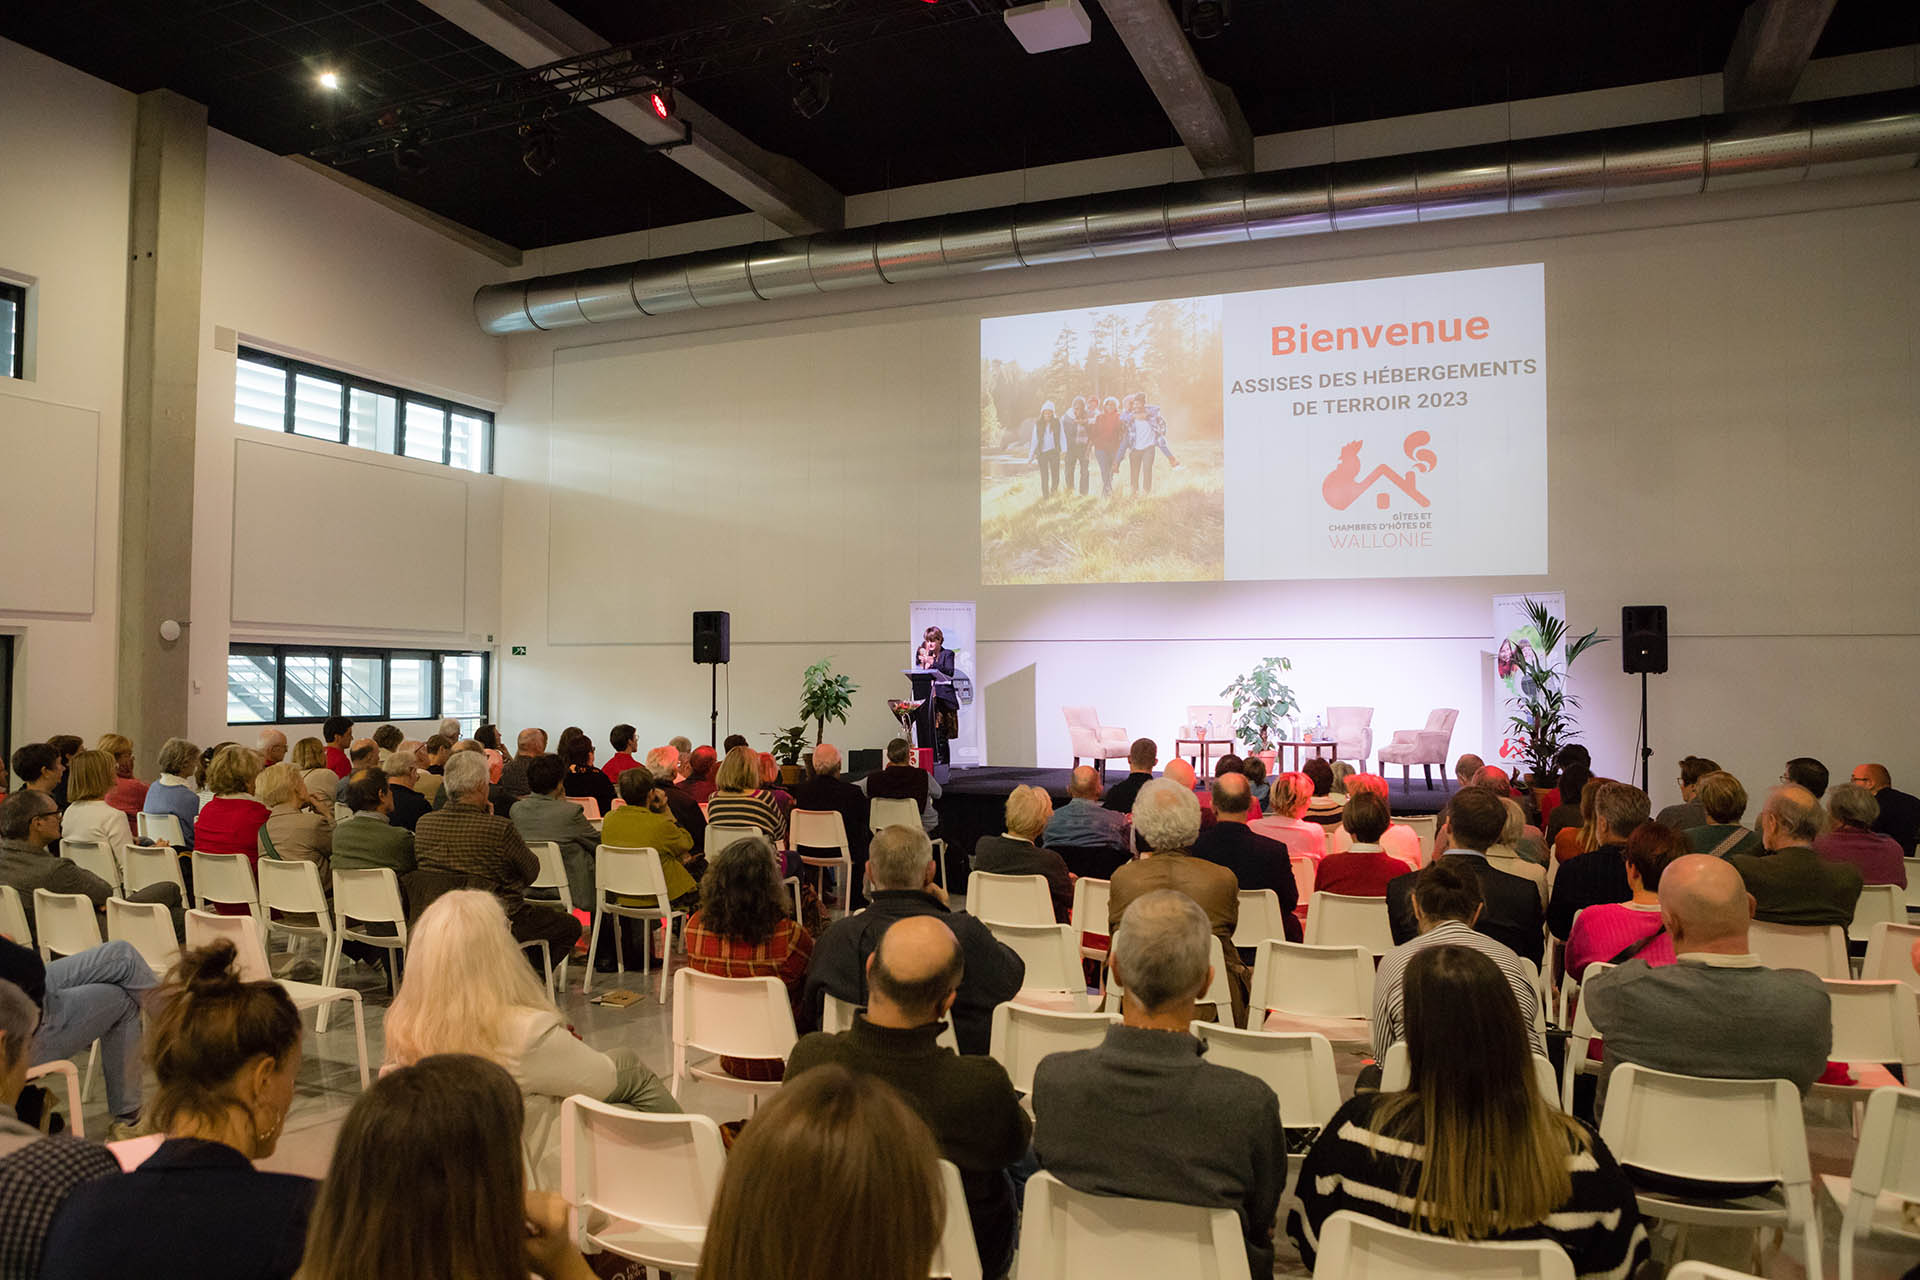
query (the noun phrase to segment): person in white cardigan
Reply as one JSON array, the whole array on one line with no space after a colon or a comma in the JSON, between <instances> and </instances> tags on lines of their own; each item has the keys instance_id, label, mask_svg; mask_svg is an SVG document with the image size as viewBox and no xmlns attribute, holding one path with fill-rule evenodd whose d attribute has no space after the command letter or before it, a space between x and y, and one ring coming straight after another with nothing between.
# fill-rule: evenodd
<instances>
[{"instance_id":1,"label":"person in white cardigan","mask_svg":"<svg viewBox=\"0 0 1920 1280\"><path fill-rule=\"evenodd\" d=\"M533 1188L559 1189L561 1102L573 1093L647 1112L680 1112L666 1084L628 1048L602 1053L578 1039L515 942L499 900L485 891L459 890L443 894L422 914L413 932L401 988L385 1018L385 1070L411 1065L434 1054L467 1052L503 1066L519 1086L527 1108L522 1144Z\"/></svg>"},{"instance_id":2,"label":"person in white cardigan","mask_svg":"<svg viewBox=\"0 0 1920 1280\"><path fill-rule=\"evenodd\" d=\"M112 854L116 868L124 875L128 849L134 842L127 812L106 804L105 797L116 781L114 758L104 750L90 750L76 753L71 762L68 777L69 804L62 817L61 841L93 842L108 848Z\"/></svg>"}]
</instances>

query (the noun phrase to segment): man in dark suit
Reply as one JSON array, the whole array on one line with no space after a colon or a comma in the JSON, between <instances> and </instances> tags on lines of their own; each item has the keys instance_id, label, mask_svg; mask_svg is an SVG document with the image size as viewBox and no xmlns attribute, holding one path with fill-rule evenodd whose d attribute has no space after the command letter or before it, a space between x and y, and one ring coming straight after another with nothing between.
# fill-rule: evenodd
<instances>
[{"instance_id":1,"label":"man in dark suit","mask_svg":"<svg viewBox=\"0 0 1920 1280\"><path fill-rule=\"evenodd\" d=\"M864 905L863 879L871 835L869 824L869 804L867 795L842 777L843 759L837 746L822 743L816 746L813 753L813 776L791 788L797 810L838 812L844 825L853 866L851 893L855 908ZM824 856L829 850L818 850L815 856Z\"/></svg>"},{"instance_id":2,"label":"man in dark suit","mask_svg":"<svg viewBox=\"0 0 1920 1280\"><path fill-rule=\"evenodd\" d=\"M1856 766L1852 773L1851 782L1868 788L1879 804L1881 810L1871 830L1889 836L1902 846L1904 856L1913 857L1920 838L1920 798L1893 788L1889 772L1883 764L1871 763Z\"/></svg>"},{"instance_id":3,"label":"man in dark suit","mask_svg":"<svg viewBox=\"0 0 1920 1280\"><path fill-rule=\"evenodd\" d=\"M1211 801L1216 820L1212 826L1203 828L1191 851L1192 856L1226 867L1233 872L1242 891L1274 890L1291 940L1297 941L1298 920L1294 913L1298 904L1299 890L1294 880L1288 849L1284 842L1253 832L1248 825L1252 801L1249 781L1240 773L1217 774L1211 785Z\"/></svg>"},{"instance_id":4,"label":"man in dark suit","mask_svg":"<svg viewBox=\"0 0 1920 1280\"><path fill-rule=\"evenodd\" d=\"M409 752L396 751L386 754L382 771L389 782L393 803L390 825L413 832L420 818L433 810L430 802L415 789L415 781L418 776L417 759Z\"/></svg>"},{"instance_id":5,"label":"man in dark suit","mask_svg":"<svg viewBox=\"0 0 1920 1280\"><path fill-rule=\"evenodd\" d=\"M1141 787L1151 780L1153 768L1157 762L1157 745L1153 739L1142 737L1132 743L1128 752L1129 776L1107 790L1104 805L1107 809L1122 813L1131 813L1134 801Z\"/></svg>"},{"instance_id":6,"label":"man in dark suit","mask_svg":"<svg viewBox=\"0 0 1920 1280\"><path fill-rule=\"evenodd\" d=\"M1606 783L1599 787L1594 806L1597 848L1561 863L1553 872L1547 919L1554 938L1567 939L1576 913L1589 906L1630 901L1633 892L1627 880L1623 852L1631 833L1650 818L1650 802L1645 792L1626 783Z\"/></svg>"},{"instance_id":7,"label":"man in dark suit","mask_svg":"<svg viewBox=\"0 0 1920 1280\"><path fill-rule=\"evenodd\" d=\"M1473 927L1537 966L1541 963L1544 946L1539 892L1532 881L1496 869L1487 861L1485 850L1498 841L1507 816L1503 801L1489 789L1472 785L1455 794L1450 805L1450 846L1442 858L1459 859L1470 865L1479 882L1484 906ZM1408 941L1420 933L1412 908L1412 892L1417 873L1409 873L1388 882L1387 893L1391 932L1396 946Z\"/></svg>"}]
</instances>

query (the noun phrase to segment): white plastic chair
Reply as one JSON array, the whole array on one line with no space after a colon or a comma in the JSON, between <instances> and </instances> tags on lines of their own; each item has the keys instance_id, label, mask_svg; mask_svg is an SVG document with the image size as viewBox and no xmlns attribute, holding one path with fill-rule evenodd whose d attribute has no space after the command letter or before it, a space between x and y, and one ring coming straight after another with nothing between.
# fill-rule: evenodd
<instances>
[{"instance_id":1,"label":"white plastic chair","mask_svg":"<svg viewBox=\"0 0 1920 1280\"><path fill-rule=\"evenodd\" d=\"M1217 935L1210 935L1210 956L1211 978L1207 990L1196 1003L1212 1005L1216 1018L1232 1018L1231 990L1228 978L1223 946ZM1121 1013L1124 990L1115 979L1109 968L1105 976L1102 1008L1109 1012Z\"/></svg>"},{"instance_id":2,"label":"white plastic chair","mask_svg":"<svg viewBox=\"0 0 1920 1280\"><path fill-rule=\"evenodd\" d=\"M1053 1053L1097 1047L1104 1042L1109 1027L1120 1024L1120 1015L1102 1012L1067 1012L1005 1002L994 1008L991 1025L989 1055L1005 1069L1014 1086L1023 1095L1031 1094L1035 1069L1041 1059Z\"/></svg>"},{"instance_id":3,"label":"white plastic chair","mask_svg":"<svg viewBox=\"0 0 1920 1280\"><path fill-rule=\"evenodd\" d=\"M1832 1037L1828 1060L1847 1064L1858 1083L1851 1085L1815 1084L1816 1092L1859 1099L1868 1089L1896 1083L1884 1064L1899 1062L1905 1079L1920 1082L1920 1013L1912 988L1896 980L1852 981L1826 979L1822 981L1830 1001Z\"/></svg>"},{"instance_id":4,"label":"white plastic chair","mask_svg":"<svg viewBox=\"0 0 1920 1280\"><path fill-rule=\"evenodd\" d=\"M333 985L325 971L325 958L333 952L333 914L324 892L317 864L303 860L286 860L262 856L257 867L263 942L270 943L275 929L297 936L313 936L321 939L322 985ZM290 923L286 917L292 913L312 916L312 924ZM330 1010L322 1007L317 1030L325 1031Z\"/></svg>"},{"instance_id":5,"label":"white plastic chair","mask_svg":"<svg viewBox=\"0 0 1920 1280\"><path fill-rule=\"evenodd\" d=\"M1395 1041L1390 1045L1383 1061L1379 1089L1384 1092L1400 1092L1410 1087L1411 1069L1409 1048L1404 1041ZM1561 1107L1561 1088L1550 1060L1544 1055L1536 1053L1531 1055L1536 1087L1549 1105L1557 1109Z\"/></svg>"},{"instance_id":6,"label":"white plastic chair","mask_svg":"<svg viewBox=\"0 0 1920 1280\"><path fill-rule=\"evenodd\" d=\"M194 907L204 910L211 904L242 905L258 920L260 912L259 901L253 869L245 855L204 853L196 849L190 855L193 874Z\"/></svg>"},{"instance_id":7,"label":"white plastic chair","mask_svg":"<svg viewBox=\"0 0 1920 1280\"><path fill-rule=\"evenodd\" d=\"M1903 1221L1902 1206L1920 1201L1920 1092L1889 1086L1873 1090L1867 1102L1850 1177L1822 1175L1824 1188L1842 1212L1838 1246L1840 1280L1853 1280L1855 1248L1861 1238L1877 1233L1901 1236L1912 1246L1916 1233Z\"/></svg>"},{"instance_id":8,"label":"white plastic chair","mask_svg":"<svg viewBox=\"0 0 1920 1280\"><path fill-rule=\"evenodd\" d=\"M697 1114L640 1113L575 1094L561 1102L561 1194L570 1206L574 1243L584 1251L608 1251L653 1268L691 1275L697 1269L709 1219L725 1170L725 1150L718 1126L710 1117Z\"/></svg>"},{"instance_id":9,"label":"white plastic chair","mask_svg":"<svg viewBox=\"0 0 1920 1280\"><path fill-rule=\"evenodd\" d=\"M1865 885L1856 903L1852 919L1847 931L1849 939L1855 941L1866 941L1870 939L1872 926L1878 923L1905 923L1907 917L1905 901L1906 891L1899 885Z\"/></svg>"},{"instance_id":10,"label":"white plastic chair","mask_svg":"<svg viewBox=\"0 0 1920 1280\"><path fill-rule=\"evenodd\" d=\"M1383 955L1394 947L1386 899L1378 897L1342 895L1317 891L1311 895L1305 926L1305 940L1308 945L1329 946L1360 946L1368 948L1375 956Z\"/></svg>"},{"instance_id":11,"label":"white plastic chair","mask_svg":"<svg viewBox=\"0 0 1920 1280\"><path fill-rule=\"evenodd\" d=\"M1920 858L1907 857L1903 859L1906 881L1904 900L1908 912L1920 911Z\"/></svg>"},{"instance_id":12,"label":"white plastic chair","mask_svg":"<svg viewBox=\"0 0 1920 1280\"><path fill-rule=\"evenodd\" d=\"M929 1268L929 1277L935 1280L982 1280L982 1270L959 1170L953 1163L942 1158L939 1162L944 1204L942 1233Z\"/></svg>"},{"instance_id":13,"label":"white plastic chair","mask_svg":"<svg viewBox=\"0 0 1920 1280\"><path fill-rule=\"evenodd\" d=\"M74 839L62 839L60 843L60 854L85 870L105 881L115 892L119 891L122 873L110 848L99 842Z\"/></svg>"},{"instance_id":14,"label":"white plastic chair","mask_svg":"<svg viewBox=\"0 0 1920 1280\"><path fill-rule=\"evenodd\" d=\"M1712 1079L1671 1074L1623 1063L1614 1067L1601 1120L1601 1138L1631 1178L1634 1169L1685 1179L1743 1183L1778 1183L1777 1189L1741 1198L1695 1199L1637 1189L1636 1198L1642 1214L1683 1224L1742 1229L1771 1226L1801 1233L1808 1280L1821 1280L1821 1239L1813 1201L1808 1151L1798 1092L1790 1081Z\"/></svg>"},{"instance_id":15,"label":"white plastic chair","mask_svg":"<svg viewBox=\"0 0 1920 1280\"><path fill-rule=\"evenodd\" d=\"M1291 1129L1319 1129L1325 1125L1338 1109L1342 1101L1332 1048L1327 1038L1316 1033L1288 1033L1236 1028L1219 1022L1195 1022L1190 1029L1207 1047L1207 1061L1238 1070L1265 1082L1277 1094L1282 1124ZM1289 1155L1289 1165L1296 1171L1305 1160L1305 1152Z\"/></svg>"},{"instance_id":16,"label":"white plastic chair","mask_svg":"<svg viewBox=\"0 0 1920 1280\"><path fill-rule=\"evenodd\" d=\"M57 1074L64 1078L67 1101L67 1120L74 1138L84 1138L83 1111L83 1095L79 1070L71 1060L58 1059L30 1067L25 1078L29 1083L45 1077ZM98 1041L93 1052L98 1053Z\"/></svg>"},{"instance_id":17,"label":"white plastic chair","mask_svg":"<svg viewBox=\"0 0 1920 1280\"><path fill-rule=\"evenodd\" d=\"M1573 1115L1575 1078L1580 1073L1598 1074L1602 1065L1589 1059L1590 1045L1603 1039L1593 1026L1586 1002L1582 1000L1575 1003L1568 1040L1564 1048L1560 1096L1561 1109ZM1614 966L1605 962L1593 962L1582 973L1588 981Z\"/></svg>"},{"instance_id":18,"label":"white plastic chair","mask_svg":"<svg viewBox=\"0 0 1920 1280\"><path fill-rule=\"evenodd\" d=\"M585 817L590 821L597 821L603 818L597 799L591 796L566 796L564 798L581 808Z\"/></svg>"},{"instance_id":19,"label":"white plastic chair","mask_svg":"<svg viewBox=\"0 0 1920 1280\"><path fill-rule=\"evenodd\" d=\"M742 825L710 823L706 828L704 839L704 852L707 857L711 858L739 839L759 836L777 845L767 833L756 827Z\"/></svg>"},{"instance_id":20,"label":"white plastic chair","mask_svg":"<svg viewBox=\"0 0 1920 1280\"><path fill-rule=\"evenodd\" d=\"M171 913L166 906L156 903L134 903L117 896L109 897L106 910L108 940L125 940L137 950L157 976L165 974L179 958L179 944L174 933Z\"/></svg>"},{"instance_id":21,"label":"white plastic chair","mask_svg":"<svg viewBox=\"0 0 1920 1280\"><path fill-rule=\"evenodd\" d=\"M98 917L91 900L85 894L62 894L36 888L33 893L35 922L37 926L39 955L44 963L50 963L57 958L76 954L101 945Z\"/></svg>"},{"instance_id":22,"label":"white plastic chair","mask_svg":"<svg viewBox=\"0 0 1920 1280\"><path fill-rule=\"evenodd\" d=\"M127 848L122 880L125 894L133 894L156 883L170 883L180 888L182 903L190 901L180 869L179 861L180 851L177 846L165 848L133 845Z\"/></svg>"},{"instance_id":23,"label":"white plastic chair","mask_svg":"<svg viewBox=\"0 0 1920 1280\"><path fill-rule=\"evenodd\" d=\"M345 940L352 940L387 950L390 993L397 995L400 964L409 940L408 925L396 873L389 867L333 870L335 931L322 982L331 986L337 979ZM393 933L374 932L362 927L376 922L393 925Z\"/></svg>"},{"instance_id":24,"label":"white plastic chair","mask_svg":"<svg viewBox=\"0 0 1920 1280\"><path fill-rule=\"evenodd\" d=\"M922 814L919 805L909 798L889 797L876 797L869 801L869 823L871 831L877 833L887 826L898 825L923 830ZM946 845L942 838L930 835L938 880L944 891L947 887L947 872L945 862Z\"/></svg>"},{"instance_id":25,"label":"white plastic chair","mask_svg":"<svg viewBox=\"0 0 1920 1280\"><path fill-rule=\"evenodd\" d=\"M1019 955L1026 968L1022 986L1015 999L1033 1003L1033 993L1065 993L1075 1011L1086 1011L1090 1006L1077 936L1071 925L1047 924L1013 924L991 921L986 925L995 937Z\"/></svg>"},{"instance_id":26,"label":"white plastic chair","mask_svg":"<svg viewBox=\"0 0 1920 1280\"><path fill-rule=\"evenodd\" d=\"M1243 890L1238 891L1238 915L1232 940L1235 948L1251 948L1270 938L1285 939L1284 914L1280 907L1277 893L1271 889ZM1313 883L1309 875L1308 884Z\"/></svg>"},{"instance_id":27,"label":"white plastic chair","mask_svg":"<svg viewBox=\"0 0 1920 1280\"><path fill-rule=\"evenodd\" d=\"M1694 1261L1677 1263L1666 1272L1666 1280L1765 1280L1749 1273L1701 1262Z\"/></svg>"},{"instance_id":28,"label":"white plastic chair","mask_svg":"<svg viewBox=\"0 0 1920 1280\"><path fill-rule=\"evenodd\" d=\"M789 816L789 840L792 848L831 848L840 851L834 856L801 853L799 858L803 866L816 868L822 872L820 893L823 904L829 904L824 872L833 870L840 880L843 902L839 905L843 915L851 912L853 881L853 863L844 820L840 812L796 809Z\"/></svg>"},{"instance_id":29,"label":"white plastic chair","mask_svg":"<svg viewBox=\"0 0 1920 1280\"><path fill-rule=\"evenodd\" d=\"M973 871L968 878L966 892L967 908L970 914L988 924L1050 925L1056 922L1047 878L1042 875L1007 875Z\"/></svg>"},{"instance_id":30,"label":"white plastic chair","mask_svg":"<svg viewBox=\"0 0 1920 1280\"><path fill-rule=\"evenodd\" d=\"M1916 971L1912 959L1914 944L1920 941L1920 925L1901 923L1877 924L1870 930L1866 952L1860 975L1863 980L1895 979L1920 991L1920 971Z\"/></svg>"},{"instance_id":31,"label":"white plastic chair","mask_svg":"<svg viewBox=\"0 0 1920 1280\"><path fill-rule=\"evenodd\" d=\"M1437 834L1437 815L1428 814L1424 815L1411 815L1395 818L1395 824L1406 826L1413 832L1419 841L1420 863L1423 867L1432 860Z\"/></svg>"},{"instance_id":32,"label":"white plastic chair","mask_svg":"<svg viewBox=\"0 0 1920 1280\"><path fill-rule=\"evenodd\" d=\"M203 947L223 937L235 946L241 977L248 981L276 981L271 976L258 922L251 916L224 916L200 909L187 912L187 947ZM351 1003L354 1021L360 1083L363 1090L369 1085L369 1073L363 1009L359 993L351 989L279 979L279 983L300 1012L344 1000Z\"/></svg>"},{"instance_id":33,"label":"white plastic chair","mask_svg":"<svg viewBox=\"0 0 1920 1280\"><path fill-rule=\"evenodd\" d=\"M561 848L557 842L528 842L528 846L539 861L539 871L528 888L555 892L558 899L535 897L527 899L544 905L552 905L555 900L563 911L570 913L576 908L573 903Z\"/></svg>"},{"instance_id":34,"label":"white plastic chair","mask_svg":"<svg viewBox=\"0 0 1920 1280\"><path fill-rule=\"evenodd\" d=\"M1314 1273L1315 1280L1424 1280L1437 1276L1508 1280L1574 1280L1575 1273L1571 1258L1557 1245L1549 1241L1459 1241L1409 1230L1345 1209L1331 1215L1321 1224Z\"/></svg>"},{"instance_id":35,"label":"white plastic chair","mask_svg":"<svg viewBox=\"0 0 1920 1280\"><path fill-rule=\"evenodd\" d=\"M1079 942L1081 957L1104 961L1110 947L1110 880L1083 877L1075 880L1070 922L1076 938ZM1108 946L1088 946L1086 940L1089 935L1107 939Z\"/></svg>"},{"instance_id":36,"label":"white plastic chair","mask_svg":"<svg viewBox=\"0 0 1920 1280\"><path fill-rule=\"evenodd\" d=\"M685 1080L691 1077L747 1089L755 1096L779 1089L781 1081L747 1081L692 1063L694 1053L752 1059L787 1059L798 1039L786 986L777 977L723 978L684 967L675 974L671 1022L673 1068L670 1089L677 1100Z\"/></svg>"},{"instance_id":37,"label":"white plastic chair","mask_svg":"<svg viewBox=\"0 0 1920 1280\"><path fill-rule=\"evenodd\" d=\"M1290 854L1290 868L1296 887L1296 918L1304 921L1308 911L1308 902L1314 890L1319 859L1309 854ZM1242 945L1236 934L1236 946ZM1256 945L1259 940L1244 945Z\"/></svg>"},{"instance_id":38,"label":"white plastic chair","mask_svg":"<svg viewBox=\"0 0 1920 1280\"><path fill-rule=\"evenodd\" d=\"M1756 921L1749 925L1749 941L1752 952L1768 967L1808 970L1823 978L1849 979L1852 975L1847 953L1845 931L1838 926L1794 926Z\"/></svg>"},{"instance_id":39,"label":"white plastic chair","mask_svg":"<svg viewBox=\"0 0 1920 1280\"><path fill-rule=\"evenodd\" d=\"M183 829L176 814L168 813L153 813L141 812L136 815L137 833L140 837L156 840L169 845L177 853L186 843Z\"/></svg>"},{"instance_id":40,"label":"white plastic chair","mask_svg":"<svg viewBox=\"0 0 1920 1280\"><path fill-rule=\"evenodd\" d=\"M821 1030L829 1034L837 1034L852 1029L859 1006L840 999L830 993L823 993L823 1007ZM936 1044L958 1053L957 1039L950 1018L940 1022L941 1029L936 1038Z\"/></svg>"},{"instance_id":41,"label":"white plastic chair","mask_svg":"<svg viewBox=\"0 0 1920 1280\"><path fill-rule=\"evenodd\" d=\"M1187 1280L1251 1280L1246 1249L1238 1215L1232 1210L1090 1194L1073 1190L1043 1171L1027 1182L1015 1280L1078 1280L1093 1276L1177 1276Z\"/></svg>"},{"instance_id":42,"label":"white plastic chair","mask_svg":"<svg viewBox=\"0 0 1920 1280\"><path fill-rule=\"evenodd\" d=\"M1375 967L1373 956L1365 946L1333 947L1291 943L1269 938L1258 945L1249 998L1249 1026L1266 1030L1319 1032L1335 1043L1371 1042L1370 1019Z\"/></svg>"},{"instance_id":43,"label":"white plastic chair","mask_svg":"<svg viewBox=\"0 0 1920 1280\"><path fill-rule=\"evenodd\" d=\"M597 847L595 865L595 906L588 956L596 956L602 922L609 916L630 918L659 923L662 958L658 998L664 1002L671 963L673 924L684 919L684 913L672 908L659 852L651 848L632 849L601 844ZM625 974L622 932L616 925L614 935L617 973ZM609 895L652 898L652 906L623 905ZM590 992L593 975L592 963L584 966L582 993ZM642 946L642 983L650 969L649 947Z\"/></svg>"},{"instance_id":44,"label":"white plastic chair","mask_svg":"<svg viewBox=\"0 0 1920 1280\"><path fill-rule=\"evenodd\" d=\"M24 909L24 905L16 889L12 885L0 884L0 934L30 949L36 947L35 938Z\"/></svg>"}]
</instances>

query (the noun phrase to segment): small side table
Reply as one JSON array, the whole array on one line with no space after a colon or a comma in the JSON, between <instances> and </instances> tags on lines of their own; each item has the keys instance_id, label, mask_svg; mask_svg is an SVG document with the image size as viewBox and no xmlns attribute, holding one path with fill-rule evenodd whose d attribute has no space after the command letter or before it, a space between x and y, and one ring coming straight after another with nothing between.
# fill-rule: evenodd
<instances>
[{"instance_id":1,"label":"small side table","mask_svg":"<svg viewBox=\"0 0 1920 1280\"><path fill-rule=\"evenodd\" d=\"M1277 761L1284 766L1286 749L1292 748L1294 752L1294 768L1289 771L1298 772L1307 752L1316 757L1323 756L1330 761L1337 758L1337 742L1328 740L1312 741L1283 741L1275 743Z\"/></svg>"},{"instance_id":2,"label":"small side table","mask_svg":"<svg viewBox=\"0 0 1920 1280\"><path fill-rule=\"evenodd\" d=\"M1183 749L1189 746L1197 747L1199 754L1195 757L1188 757L1195 767L1197 779L1204 781L1210 777L1211 763L1211 752L1213 748L1224 748L1222 755L1230 753L1234 742L1230 739L1201 738L1178 738L1175 742L1175 756L1183 755Z\"/></svg>"}]
</instances>

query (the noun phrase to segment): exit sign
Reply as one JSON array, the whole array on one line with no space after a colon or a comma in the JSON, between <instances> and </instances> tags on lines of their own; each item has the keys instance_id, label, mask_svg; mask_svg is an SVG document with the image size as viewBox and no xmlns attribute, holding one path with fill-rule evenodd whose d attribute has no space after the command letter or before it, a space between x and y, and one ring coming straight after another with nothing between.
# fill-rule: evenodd
<instances>
[{"instance_id":1,"label":"exit sign","mask_svg":"<svg viewBox=\"0 0 1920 1280\"><path fill-rule=\"evenodd\" d=\"M527 656L527 646L520 646L516 645L511 647L511 656Z\"/></svg>"}]
</instances>

